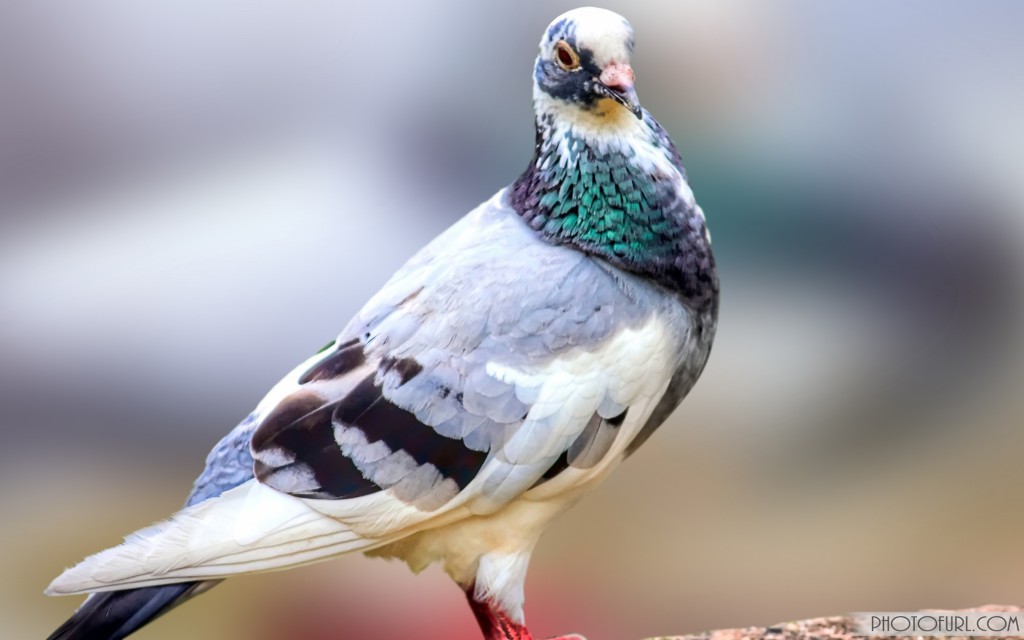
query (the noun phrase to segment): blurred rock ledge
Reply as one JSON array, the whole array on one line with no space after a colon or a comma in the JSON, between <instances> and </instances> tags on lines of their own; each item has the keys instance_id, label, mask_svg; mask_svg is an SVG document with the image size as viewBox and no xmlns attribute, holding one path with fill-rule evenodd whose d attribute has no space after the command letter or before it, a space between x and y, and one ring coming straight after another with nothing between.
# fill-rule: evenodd
<instances>
[{"instance_id":1,"label":"blurred rock ledge","mask_svg":"<svg viewBox=\"0 0 1024 640\"><path fill-rule=\"evenodd\" d=\"M834 616L782 623L767 627L757 627L717 630L697 634L674 636L663 636L647 640L817 640L849 640L866 637L855 635L856 620L848 616ZM922 613L1002 612L1009 613L1019 613L1023 611L1021 607L998 605L986 605L980 607L953 611L947 610L923 610ZM941 636L946 640L963 640L970 636ZM939 636L903 636L920 640ZM896 638L893 636L871 636L871 638ZM999 636L999 638L1020 638L1024 636Z\"/></svg>"}]
</instances>

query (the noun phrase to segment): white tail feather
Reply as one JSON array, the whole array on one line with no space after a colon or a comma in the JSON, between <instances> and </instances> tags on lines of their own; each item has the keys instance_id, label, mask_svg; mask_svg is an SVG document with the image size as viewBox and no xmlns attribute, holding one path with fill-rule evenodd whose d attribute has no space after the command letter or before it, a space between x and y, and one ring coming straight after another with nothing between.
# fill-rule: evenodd
<instances>
[{"instance_id":1,"label":"white tail feather","mask_svg":"<svg viewBox=\"0 0 1024 640\"><path fill-rule=\"evenodd\" d=\"M49 595L63 595L165 584L189 580L221 578L237 574L281 569L312 562L356 550L367 550L387 541L362 538L342 523L310 508L303 501L251 481L217 497L185 509L168 520L128 536L123 544L91 556L63 573L46 589Z\"/></svg>"}]
</instances>

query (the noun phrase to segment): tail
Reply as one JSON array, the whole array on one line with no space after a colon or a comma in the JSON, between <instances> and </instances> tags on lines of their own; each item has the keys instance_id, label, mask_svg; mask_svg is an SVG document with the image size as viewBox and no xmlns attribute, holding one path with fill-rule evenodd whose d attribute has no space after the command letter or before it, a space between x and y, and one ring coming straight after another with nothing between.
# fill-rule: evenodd
<instances>
[{"instance_id":1,"label":"tail","mask_svg":"<svg viewBox=\"0 0 1024 640\"><path fill-rule=\"evenodd\" d=\"M128 536L123 544L95 555L62 573L46 590L47 595L93 594L48 640L120 640L152 620L231 575L281 569L317 561L358 550L367 550L387 541L362 538L340 522L308 507L303 501L251 481L185 509L167 521Z\"/></svg>"},{"instance_id":2,"label":"tail","mask_svg":"<svg viewBox=\"0 0 1024 640\"><path fill-rule=\"evenodd\" d=\"M315 562L353 551L362 551L386 542L361 537L344 524L311 508L301 500L276 491L254 481L250 481L221 495L184 509L169 520L128 536L123 544L89 557L54 580L46 591L47 595L65 595L215 580L240 574L282 569Z\"/></svg>"},{"instance_id":3,"label":"tail","mask_svg":"<svg viewBox=\"0 0 1024 640\"><path fill-rule=\"evenodd\" d=\"M219 581L189 582L93 594L88 597L80 608L46 640L121 640L163 614L194 596L216 585Z\"/></svg>"}]
</instances>

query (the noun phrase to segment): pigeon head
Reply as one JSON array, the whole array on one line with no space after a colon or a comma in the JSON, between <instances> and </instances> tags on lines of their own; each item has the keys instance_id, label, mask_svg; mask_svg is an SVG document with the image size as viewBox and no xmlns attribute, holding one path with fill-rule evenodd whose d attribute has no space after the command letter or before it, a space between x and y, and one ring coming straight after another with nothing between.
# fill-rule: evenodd
<instances>
[{"instance_id":1,"label":"pigeon head","mask_svg":"<svg viewBox=\"0 0 1024 640\"><path fill-rule=\"evenodd\" d=\"M602 9L581 7L558 16L544 32L534 70L535 147L531 162L508 190L508 203L545 242L568 246L628 272L650 278L680 294L696 308L709 308L717 294L706 223L687 181L680 154L662 126L639 103L634 88L632 66L633 29L621 15Z\"/></svg>"},{"instance_id":2,"label":"pigeon head","mask_svg":"<svg viewBox=\"0 0 1024 640\"><path fill-rule=\"evenodd\" d=\"M570 109L569 117L587 114L603 118L628 113L642 119L643 110L634 91L634 76L630 61L633 44L633 30L628 21L616 13L599 8L585 7L566 12L554 20L544 33L534 71L534 99L539 110Z\"/></svg>"}]
</instances>

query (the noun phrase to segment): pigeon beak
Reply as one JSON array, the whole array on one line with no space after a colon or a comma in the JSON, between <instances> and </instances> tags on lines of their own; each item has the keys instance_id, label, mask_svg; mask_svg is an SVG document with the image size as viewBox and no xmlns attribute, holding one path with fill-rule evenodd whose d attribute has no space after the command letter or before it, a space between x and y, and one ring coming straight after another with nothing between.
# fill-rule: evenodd
<instances>
[{"instance_id":1,"label":"pigeon beak","mask_svg":"<svg viewBox=\"0 0 1024 640\"><path fill-rule=\"evenodd\" d=\"M611 62L604 69L599 78L600 85L607 91L607 96L615 100L631 112L638 118L642 118L642 109L634 88L634 72L628 64L615 62Z\"/></svg>"}]
</instances>

